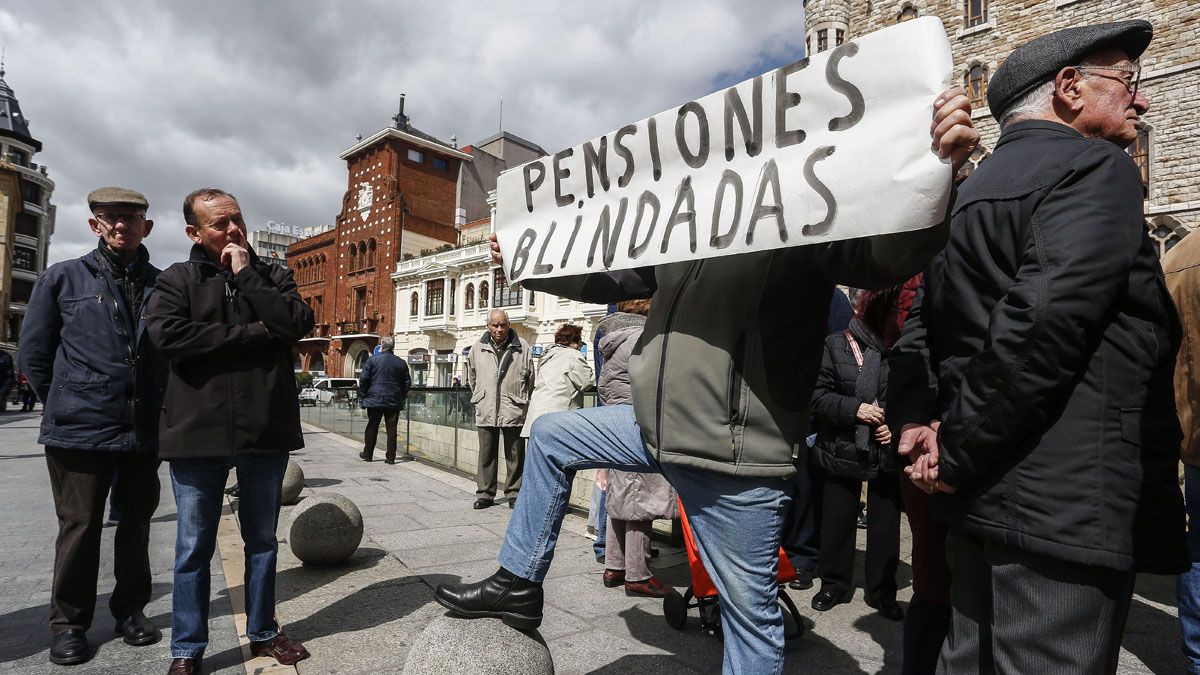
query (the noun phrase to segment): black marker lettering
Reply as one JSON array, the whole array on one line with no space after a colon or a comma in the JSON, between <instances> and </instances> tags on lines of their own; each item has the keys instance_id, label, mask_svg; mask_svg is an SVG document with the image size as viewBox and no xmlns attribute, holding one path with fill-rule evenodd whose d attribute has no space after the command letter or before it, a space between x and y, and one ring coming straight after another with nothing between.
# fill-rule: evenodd
<instances>
[{"instance_id":1,"label":"black marker lettering","mask_svg":"<svg viewBox=\"0 0 1200 675\"><path fill-rule=\"evenodd\" d=\"M527 263L531 248L536 239L537 235L536 231L531 228L527 228L522 234L518 241L515 253L512 260L512 265L510 271L510 277L514 280L520 278Z\"/></svg>"},{"instance_id":2,"label":"black marker lettering","mask_svg":"<svg viewBox=\"0 0 1200 675\"><path fill-rule=\"evenodd\" d=\"M577 215L575 219L575 223L560 263L560 267L566 267L571 252L577 236L580 230L582 222L582 215Z\"/></svg>"},{"instance_id":3,"label":"black marker lettering","mask_svg":"<svg viewBox=\"0 0 1200 675\"><path fill-rule=\"evenodd\" d=\"M628 184L633 175L635 168L634 157L632 153L622 142L625 136L636 134L637 128L635 125L626 125L616 132L613 143L614 152L622 157L625 162L625 169L621 176L617 179L617 186L623 188Z\"/></svg>"},{"instance_id":4,"label":"black marker lettering","mask_svg":"<svg viewBox=\"0 0 1200 675\"><path fill-rule=\"evenodd\" d=\"M806 68L809 60L806 58L776 70L775 77L776 106L775 111L775 144L777 148L781 148L800 143L805 140L806 134L802 129L786 130L786 114L789 109L797 105L801 99L799 93L787 91L787 77Z\"/></svg>"},{"instance_id":5,"label":"black marker lettering","mask_svg":"<svg viewBox=\"0 0 1200 675\"><path fill-rule=\"evenodd\" d=\"M752 80L752 103L753 125L752 125L737 87L730 87L725 94L724 119L725 149L726 160L731 161L735 155L733 133L733 123L736 116L745 145L748 156L755 157L761 152L763 127L762 108L762 77L758 76Z\"/></svg>"},{"instance_id":6,"label":"black marker lettering","mask_svg":"<svg viewBox=\"0 0 1200 675\"><path fill-rule=\"evenodd\" d=\"M826 202L827 212L822 221L812 224L806 224L802 229L802 234L806 236L813 236L825 234L829 230L837 212L837 205L834 196L827 186L825 186L815 174L814 169L815 164L833 154L835 150L835 146L823 146L816 149L805 162L803 174L807 183Z\"/></svg>"},{"instance_id":7,"label":"black marker lettering","mask_svg":"<svg viewBox=\"0 0 1200 675\"><path fill-rule=\"evenodd\" d=\"M846 57L852 57L858 53L858 45L852 41L836 47L828 60L825 71L826 78L831 88L845 96L851 104L851 110L847 115L831 119L828 124L828 130L833 131L845 131L859 123L863 117L865 104L863 95L858 88L841 77L837 69L841 60Z\"/></svg>"},{"instance_id":8,"label":"black marker lettering","mask_svg":"<svg viewBox=\"0 0 1200 675\"><path fill-rule=\"evenodd\" d=\"M709 152L709 129L706 114L702 106L694 101L690 101L679 108L675 126L675 136L680 155L686 164L692 168L701 168L706 163ZM685 136L685 121L688 113L694 114L699 125L699 150L693 154L687 144Z\"/></svg>"},{"instance_id":9,"label":"black marker lettering","mask_svg":"<svg viewBox=\"0 0 1200 675\"><path fill-rule=\"evenodd\" d=\"M540 161L535 161L529 163L524 166L523 171L525 186L525 193L527 209L529 212L533 212L532 194L543 182L545 175L545 165ZM537 171L537 175L535 179L530 175L535 168Z\"/></svg>"},{"instance_id":10,"label":"black marker lettering","mask_svg":"<svg viewBox=\"0 0 1200 675\"><path fill-rule=\"evenodd\" d=\"M695 253L697 244L697 236L694 193L691 186L691 175L683 177L676 194L676 198L671 215L666 225L659 253L667 253L670 236L676 224L684 222L688 223L690 238L690 252ZM680 208L684 206L686 200L686 208Z\"/></svg>"},{"instance_id":11,"label":"black marker lettering","mask_svg":"<svg viewBox=\"0 0 1200 675\"><path fill-rule=\"evenodd\" d=\"M722 249L728 247L736 237L739 228L743 201L742 181L737 173L730 170L725 170L722 175L717 187L713 211L710 242L710 246L715 249ZM719 235L719 223L725 194L727 186L732 186L734 190L735 205L733 211L733 221L728 232Z\"/></svg>"},{"instance_id":12,"label":"black marker lettering","mask_svg":"<svg viewBox=\"0 0 1200 675\"><path fill-rule=\"evenodd\" d=\"M570 157L573 153L573 148L568 148L553 155L553 167L555 194L556 204L560 207L568 205L574 201L574 195L570 193L564 194L561 193L561 181L569 176L570 172L569 168L564 167L560 167L560 160Z\"/></svg>"},{"instance_id":13,"label":"black marker lettering","mask_svg":"<svg viewBox=\"0 0 1200 675\"><path fill-rule=\"evenodd\" d=\"M590 141L583 144L586 185L588 197L593 197L595 193L594 186L593 173L598 174L600 184L604 191L608 191L610 186L607 170L607 156L608 142L607 137L600 137L599 142L599 151L595 149Z\"/></svg>"},{"instance_id":14,"label":"black marker lettering","mask_svg":"<svg viewBox=\"0 0 1200 675\"><path fill-rule=\"evenodd\" d=\"M649 149L651 157L653 173L652 174L655 181L659 180L661 176L661 163L656 124L656 120L652 117L647 120L648 128Z\"/></svg>"},{"instance_id":15,"label":"black marker lettering","mask_svg":"<svg viewBox=\"0 0 1200 675\"><path fill-rule=\"evenodd\" d=\"M775 160L771 159L762 168L758 182L754 207L748 225L746 240L747 245L752 244L755 226L760 219L771 217L775 217L781 242L788 242L788 236L782 203L780 179L778 170ZM773 203L767 205L764 201L768 185L770 187Z\"/></svg>"},{"instance_id":16,"label":"black marker lettering","mask_svg":"<svg viewBox=\"0 0 1200 675\"><path fill-rule=\"evenodd\" d=\"M653 235L660 210L660 200L651 192L647 190L640 195L636 216L630 237L628 253L631 259L637 259L648 247ZM645 238L641 243L637 243L637 236L642 223L645 209L649 205L653 207L653 213Z\"/></svg>"},{"instance_id":17,"label":"black marker lettering","mask_svg":"<svg viewBox=\"0 0 1200 675\"><path fill-rule=\"evenodd\" d=\"M600 215L599 222L593 238L586 265L590 268L594 263L597 246L603 236L602 255L604 269L610 268L613 262L619 237L628 206L628 198L622 198L619 203L616 224L610 228L610 205L605 205Z\"/></svg>"},{"instance_id":18,"label":"black marker lettering","mask_svg":"<svg viewBox=\"0 0 1200 675\"><path fill-rule=\"evenodd\" d=\"M553 271L554 265L542 262L549 243L556 228L556 222L552 221L546 233L536 261L533 268L532 274L537 275L542 275L547 274Z\"/></svg>"}]
</instances>

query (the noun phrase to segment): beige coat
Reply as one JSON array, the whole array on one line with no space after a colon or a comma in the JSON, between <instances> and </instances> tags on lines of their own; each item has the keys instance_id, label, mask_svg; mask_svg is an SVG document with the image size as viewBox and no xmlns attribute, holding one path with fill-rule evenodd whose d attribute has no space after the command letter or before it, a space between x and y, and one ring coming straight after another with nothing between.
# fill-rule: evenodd
<instances>
[{"instance_id":1,"label":"beige coat","mask_svg":"<svg viewBox=\"0 0 1200 675\"><path fill-rule=\"evenodd\" d=\"M532 359L528 345L510 330L509 338L499 354L489 335L485 332L482 339L473 346L467 358L467 374L472 392L472 402L475 407L476 425L480 427L518 427L524 423L533 383Z\"/></svg>"},{"instance_id":2,"label":"beige coat","mask_svg":"<svg viewBox=\"0 0 1200 675\"><path fill-rule=\"evenodd\" d=\"M591 385L591 372L582 353L567 346L556 344L547 349L541 358L538 367L533 391L521 436L529 437L531 427L534 421L543 414L581 408L583 403L583 391Z\"/></svg>"},{"instance_id":3,"label":"beige coat","mask_svg":"<svg viewBox=\"0 0 1200 675\"><path fill-rule=\"evenodd\" d=\"M1192 235L1183 239L1161 258L1167 287L1174 301L1182 327L1182 341L1177 357L1174 384L1177 412L1184 437L1180 451L1182 461L1193 466L1200 466L1200 411L1195 407L1200 405L1200 236Z\"/></svg>"}]
</instances>

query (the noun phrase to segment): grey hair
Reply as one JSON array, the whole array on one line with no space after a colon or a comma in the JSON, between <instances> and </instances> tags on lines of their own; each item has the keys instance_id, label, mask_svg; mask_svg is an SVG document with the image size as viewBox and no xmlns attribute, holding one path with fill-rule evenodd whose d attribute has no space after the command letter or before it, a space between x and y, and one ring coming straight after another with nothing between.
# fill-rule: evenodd
<instances>
[{"instance_id":1,"label":"grey hair","mask_svg":"<svg viewBox=\"0 0 1200 675\"><path fill-rule=\"evenodd\" d=\"M394 338L390 337L385 337L381 339L380 344L381 350L386 352L390 352L394 351L395 343Z\"/></svg>"},{"instance_id":2,"label":"grey hair","mask_svg":"<svg viewBox=\"0 0 1200 675\"><path fill-rule=\"evenodd\" d=\"M1017 100L1004 112L999 121L1000 128L1004 128L1011 124L1039 115L1050 107L1055 89L1055 79L1050 79L1032 89Z\"/></svg>"},{"instance_id":3,"label":"grey hair","mask_svg":"<svg viewBox=\"0 0 1200 675\"><path fill-rule=\"evenodd\" d=\"M509 322L509 317L506 311L499 309L492 309L488 314L487 323L492 323L493 316L503 316L504 320Z\"/></svg>"}]
</instances>

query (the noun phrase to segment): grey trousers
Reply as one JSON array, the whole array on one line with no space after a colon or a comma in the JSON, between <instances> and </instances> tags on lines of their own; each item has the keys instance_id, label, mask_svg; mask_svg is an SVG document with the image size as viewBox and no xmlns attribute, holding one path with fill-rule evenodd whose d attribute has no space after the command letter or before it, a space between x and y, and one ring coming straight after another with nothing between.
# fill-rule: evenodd
<instances>
[{"instance_id":1,"label":"grey trousers","mask_svg":"<svg viewBox=\"0 0 1200 675\"><path fill-rule=\"evenodd\" d=\"M604 568L614 570L622 570L626 572L625 579L629 582L638 582L648 580L652 575L648 565L650 554L650 536L652 521L626 521L608 517Z\"/></svg>"},{"instance_id":2,"label":"grey trousers","mask_svg":"<svg viewBox=\"0 0 1200 675\"><path fill-rule=\"evenodd\" d=\"M525 450L525 439L520 436L521 427L481 427L477 428L479 445L477 479L477 497L490 499L494 498L497 490L497 465L499 446L502 437L506 466L506 479L505 496L510 499L517 498L521 485Z\"/></svg>"},{"instance_id":3,"label":"grey trousers","mask_svg":"<svg viewBox=\"0 0 1200 675\"><path fill-rule=\"evenodd\" d=\"M946 544L948 562L952 571L952 627L940 655L937 672L944 675L989 674L1012 675L1033 673L1106 674L1115 672L1133 588L1134 574L1059 560L951 531Z\"/></svg>"}]
</instances>

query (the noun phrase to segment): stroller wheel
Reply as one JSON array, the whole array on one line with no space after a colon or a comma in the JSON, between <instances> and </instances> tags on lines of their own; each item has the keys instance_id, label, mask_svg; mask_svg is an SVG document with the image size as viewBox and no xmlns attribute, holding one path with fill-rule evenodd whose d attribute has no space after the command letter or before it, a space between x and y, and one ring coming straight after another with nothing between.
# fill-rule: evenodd
<instances>
[{"instance_id":1,"label":"stroller wheel","mask_svg":"<svg viewBox=\"0 0 1200 675\"><path fill-rule=\"evenodd\" d=\"M687 621L687 601L681 594L673 590L663 598L663 613L668 625L677 630L681 630L685 628Z\"/></svg>"},{"instance_id":2,"label":"stroller wheel","mask_svg":"<svg viewBox=\"0 0 1200 675\"><path fill-rule=\"evenodd\" d=\"M698 606L702 628L714 634L719 634L720 618L719 599L715 596L708 598L702 598L698 599Z\"/></svg>"}]
</instances>

